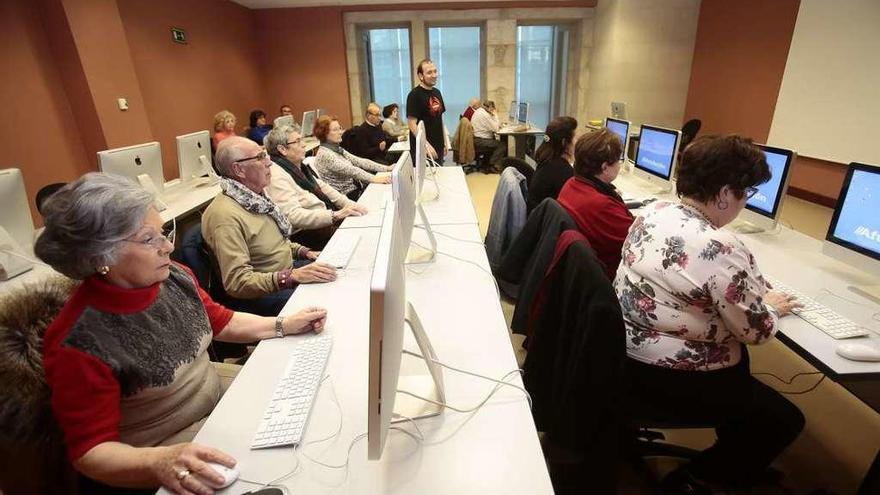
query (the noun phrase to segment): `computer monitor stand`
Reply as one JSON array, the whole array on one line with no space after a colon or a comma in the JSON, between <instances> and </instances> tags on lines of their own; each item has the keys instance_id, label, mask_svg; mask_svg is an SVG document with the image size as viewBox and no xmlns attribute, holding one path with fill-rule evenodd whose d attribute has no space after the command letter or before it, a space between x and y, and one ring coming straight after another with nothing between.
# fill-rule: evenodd
<instances>
[{"instance_id":1,"label":"computer monitor stand","mask_svg":"<svg viewBox=\"0 0 880 495\"><path fill-rule=\"evenodd\" d=\"M205 155L200 155L199 160L202 166L202 170L207 174L208 178L206 185L210 185L212 186L218 183L220 179L214 170L212 165L208 159Z\"/></svg>"},{"instance_id":2,"label":"computer monitor stand","mask_svg":"<svg viewBox=\"0 0 880 495\"><path fill-rule=\"evenodd\" d=\"M437 250L437 243L430 224L422 207L421 202L417 202L416 207L418 214L422 221L422 225L415 225L414 227L423 229L427 235L429 243L429 247L422 246L412 241L408 250L405 264L417 264L430 262L435 258Z\"/></svg>"},{"instance_id":3,"label":"computer monitor stand","mask_svg":"<svg viewBox=\"0 0 880 495\"><path fill-rule=\"evenodd\" d=\"M404 356L410 356L415 359L423 359L427 369L427 374L400 376L398 382L398 391L405 391L441 404L445 403L445 390L441 365L437 364L438 358L412 304L407 302L405 320L415 339L421 357L414 356L409 351L403 350ZM395 398L393 423L436 416L441 413L443 406L422 400L407 394L398 392Z\"/></svg>"},{"instance_id":4,"label":"computer monitor stand","mask_svg":"<svg viewBox=\"0 0 880 495\"><path fill-rule=\"evenodd\" d=\"M880 285L853 285L848 287L849 290L861 296L871 300L875 303L880 304Z\"/></svg>"}]
</instances>

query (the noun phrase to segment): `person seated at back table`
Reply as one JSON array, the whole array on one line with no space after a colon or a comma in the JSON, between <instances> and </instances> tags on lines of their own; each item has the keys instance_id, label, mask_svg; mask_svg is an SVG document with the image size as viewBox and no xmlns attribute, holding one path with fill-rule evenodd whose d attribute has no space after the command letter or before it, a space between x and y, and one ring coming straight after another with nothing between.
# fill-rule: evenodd
<instances>
[{"instance_id":1,"label":"person seated at back table","mask_svg":"<svg viewBox=\"0 0 880 495\"><path fill-rule=\"evenodd\" d=\"M758 186L771 178L764 153L748 139L736 135L699 137L685 150L677 170L678 203L658 201L644 208L632 225L623 246L621 260L614 283L624 317L627 352L627 373L632 384L628 396L674 421L714 426L718 440L689 463L671 472L663 481L663 493L708 495L723 487L744 487L772 481L775 475L766 468L801 433L805 418L796 405L750 374L748 346L769 343L779 329L779 319L799 306L794 297L772 290L761 274L755 257L733 232L722 228L736 218Z\"/></svg>"},{"instance_id":2,"label":"person seated at back table","mask_svg":"<svg viewBox=\"0 0 880 495\"><path fill-rule=\"evenodd\" d=\"M272 129L272 125L267 125L266 113L259 109L251 111L249 118L249 122L250 126L247 137L262 146L264 138Z\"/></svg>"},{"instance_id":3,"label":"person seated at back table","mask_svg":"<svg viewBox=\"0 0 880 495\"><path fill-rule=\"evenodd\" d=\"M230 112L226 110L223 110L214 115L214 125L213 123L214 134L212 137L212 143L215 150L223 140L232 136L236 136L235 128L237 123L235 116Z\"/></svg>"},{"instance_id":4,"label":"person seated at back table","mask_svg":"<svg viewBox=\"0 0 880 495\"><path fill-rule=\"evenodd\" d=\"M543 142L536 152L536 170L529 184L527 199L527 209L529 213L546 198L557 199L562 187L573 175L572 164L574 160L574 151L577 122L573 117L555 117L547 126Z\"/></svg>"},{"instance_id":5,"label":"person seated at back table","mask_svg":"<svg viewBox=\"0 0 880 495\"><path fill-rule=\"evenodd\" d=\"M46 383L51 391L51 410L64 436L68 457L79 476L79 494L115 494L154 493L160 486L174 493L214 493L224 479L204 462L215 462L232 467L234 458L216 449L190 442L229 384L217 370L229 377L238 366L209 362L207 349L212 340L244 343L323 328L327 311L314 307L275 319L230 310L211 300L188 269L171 261L173 231L165 234L154 196L127 178L90 172L53 194L44 205L45 230L35 243L35 254L63 275L81 281L44 333L42 347Z\"/></svg>"},{"instance_id":6,"label":"person seated at back table","mask_svg":"<svg viewBox=\"0 0 880 495\"><path fill-rule=\"evenodd\" d=\"M382 128L387 137L402 141L408 132L408 125L400 120L399 105L395 103L393 103L383 108L382 113L384 119L382 123Z\"/></svg>"},{"instance_id":7,"label":"person seated at back table","mask_svg":"<svg viewBox=\"0 0 880 495\"><path fill-rule=\"evenodd\" d=\"M315 260L319 253L288 239L294 229L285 215L263 192L270 182L272 162L264 149L249 139L238 137L231 137L221 143L215 158L215 164L221 177L221 190L202 215L202 235L217 261L224 289L232 299L227 305L236 309L264 315L278 315L298 283L328 282L336 279L335 267L317 262L294 269L294 259Z\"/></svg>"},{"instance_id":8,"label":"person seated at back table","mask_svg":"<svg viewBox=\"0 0 880 495\"><path fill-rule=\"evenodd\" d=\"M367 107L365 113L365 121L355 130L354 143L355 148L352 152L356 155L383 164L387 164L386 156L386 152L388 145L387 138L381 122L381 108L375 103L370 103Z\"/></svg>"},{"instance_id":9,"label":"person seated at back table","mask_svg":"<svg viewBox=\"0 0 880 495\"><path fill-rule=\"evenodd\" d=\"M343 129L336 117L324 115L315 122L313 134L321 142L314 161L315 171L333 188L353 200L357 200L363 190L363 185L367 183L374 183L389 184L391 178L389 174L393 167L353 155L340 146L342 139ZM369 172L379 173L386 172L385 174L374 174Z\"/></svg>"},{"instance_id":10,"label":"person seated at back table","mask_svg":"<svg viewBox=\"0 0 880 495\"><path fill-rule=\"evenodd\" d=\"M470 120L472 124L474 137L474 148L477 153L490 153L489 166L499 171L501 159L506 155L506 148L505 143L496 138L500 125L497 116L494 101L488 100L475 110Z\"/></svg>"},{"instance_id":11,"label":"person seated at back table","mask_svg":"<svg viewBox=\"0 0 880 495\"><path fill-rule=\"evenodd\" d=\"M283 104L279 109L279 116L292 116L293 112L292 113L292 108L291 106L287 104Z\"/></svg>"},{"instance_id":12,"label":"person seated at back table","mask_svg":"<svg viewBox=\"0 0 880 495\"><path fill-rule=\"evenodd\" d=\"M621 248L634 218L627 208L612 182L618 175L621 165L619 158L623 146L617 136L606 128L579 137L574 150L574 177L566 181L558 196L558 201L568 212L575 221L595 252L599 260L604 264L609 280L613 280L621 258Z\"/></svg>"},{"instance_id":13,"label":"person seated at back table","mask_svg":"<svg viewBox=\"0 0 880 495\"><path fill-rule=\"evenodd\" d=\"M302 163L305 153L300 134L288 125L271 130L266 140L266 148L273 163L270 168L271 180L265 191L267 195L287 217L293 228L291 239L322 250L335 231L339 222L351 215L358 216L367 213L367 208L352 201L322 180L307 166Z\"/></svg>"}]
</instances>

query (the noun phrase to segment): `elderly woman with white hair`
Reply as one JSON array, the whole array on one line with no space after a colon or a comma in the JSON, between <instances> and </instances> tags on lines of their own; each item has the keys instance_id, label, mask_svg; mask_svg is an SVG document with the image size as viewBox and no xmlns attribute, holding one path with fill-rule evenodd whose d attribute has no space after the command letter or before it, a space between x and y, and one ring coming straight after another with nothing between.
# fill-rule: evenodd
<instances>
[{"instance_id":1,"label":"elderly woman with white hair","mask_svg":"<svg viewBox=\"0 0 880 495\"><path fill-rule=\"evenodd\" d=\"M319 253L288 239L294 230L289 220L277 205L263 193L270 183L272 162L264 149L252 141L242 137L231 137L221 143L215 157L215 164L220 174L222 194L215 197L202 216L202 233L218 264L224 290L234 299L226 302L232 308L264 315L277 315L289 298L294 288L300 283L329 282L336 279L335 267L316 261L296 269L294 259L307 261L316 259Z\"/></svg>"},{"instance_id":2,"label":"elderly woman with white hair","mask_svg":"<svg viewBox=\"0 0 880 495\"><path fill-rule=\"evenodd\" d=\"M223 110L215 114L213 124L214 134L212 137L212 143L214 148L218 147L220 142L229 137L235 136L237 135L235 130L237 122L236 117L232 113L227 110Z\"/></svg>"},{"instance_id":3,"label":"elderly woman with white hair","mask_svg":"<svg viewBox=\"0 0 880 495\"><path fill-rule=\"evenodd\" d=\"M241 343L322 329L327 313L321 308L310 308L277 319L235 312L212 301L188 269L171 261L173 231L166 234L153 195L124 178L91 172L56 192L45 205L45 230L34 247L37 255L56 270L74 279L82 281L45 333L43 347L46 380L51 390L52 411L64 434L69 459L80 474L82 493L117 493L111 487L127 489L163 487L175 493L212 493L224 480L207 462L233 466L236 460L219 450L189 442L193 436L191 425L206 417L221 398L221 380L208 359L207 348L212 339Z\"/></svg>"},{"instance_id":4,"label":"elderly woman with white hair","mask_svg":"<svg viewBox=\"0 0 880 495\"><path fill-rule=\"evenodd\" d=\"M299 131L289 125L271 130L265 139L267 151L273 163L270 167L271 181L265 190L266 194L280 209L289 220L293 228L292 239L315 248L323 248L335 230L336 225L348 216L359 216L367 212L367 208L352 201L319 178L309 166L302 163L305 156L305 151Z\"/></svg>"}]
</instances>

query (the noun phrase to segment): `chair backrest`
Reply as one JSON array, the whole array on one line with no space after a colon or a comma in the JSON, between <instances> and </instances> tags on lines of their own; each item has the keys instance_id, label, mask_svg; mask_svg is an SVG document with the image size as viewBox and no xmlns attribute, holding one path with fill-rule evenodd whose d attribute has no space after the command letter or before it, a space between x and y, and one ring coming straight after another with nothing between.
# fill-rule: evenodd
<instances>
[{"instance_id":1,"label":"chair backrest","mask_svg":"<svg viewBox=\"0 0 880 495\"><path fill-rule=\"evenodd\" d=\"M684 124L681 130L681 142L679 148L679 150L683 151L687 145L695 139L701 127L701 119L691 119Z\"/></svg>"},{"instance_id":2,"label":"chair backrest","mask_svg":"<svg viewBox=\"0 0 880 495\"><path fill-rule=\"evenodd\" d=\"M198 222L188 227L181 238L179 253L180 259L179 261L189 267L195 275L201 287L207 290L210 288L211 280L211 263L205 247L205 242L202 236L201 229L201 223Z\"/></svg>"},{"instance_id":3,"label":"chair backrest","mask_svg":"<svg viewBox=\"0 0 880 495\"><path fill-rule=\"evenodd\" d=\"M356 149L356 134L360 126L356 125L347 130L343 132L341 143L341 147L348 151L348 152L361 157L360 151Z\"/></svg>"}]
</instances>

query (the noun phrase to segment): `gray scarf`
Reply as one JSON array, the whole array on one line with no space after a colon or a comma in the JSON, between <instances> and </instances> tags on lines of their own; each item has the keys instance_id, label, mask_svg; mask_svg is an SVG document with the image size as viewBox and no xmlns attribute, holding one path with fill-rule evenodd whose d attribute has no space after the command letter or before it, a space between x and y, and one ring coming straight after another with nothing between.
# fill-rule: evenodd
<instances>
[{"instance_id":1,"label":"gray scarf","mask_svg":"<svg viewBox=\"0 0 880 495\"><path fill-rule=\"evenodd\" d=\"M226 195L235 201L246 210L252 213L259 214L267 214L275 221L281 233L286 237L290 236L293 229L291 224L287 218L281 211L276 204L261 194L256 193L246 187L238 181L223 177L220 182L220 187Z\"/></svg>"}]
</instances>

